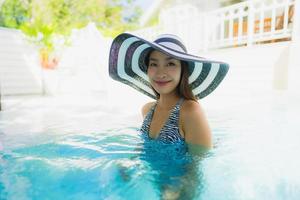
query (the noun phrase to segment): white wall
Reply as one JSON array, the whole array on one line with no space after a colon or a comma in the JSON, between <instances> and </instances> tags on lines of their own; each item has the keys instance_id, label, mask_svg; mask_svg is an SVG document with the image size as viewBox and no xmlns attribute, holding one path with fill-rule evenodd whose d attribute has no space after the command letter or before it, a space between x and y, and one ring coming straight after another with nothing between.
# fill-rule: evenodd
<instances>
[{"instance_id":1,"label":"white wall","mask_svg":"<svg viewBox=\"0 0 300 200\"><path fill-rule=\"evenodd\" d=\"M13 29L0 28L0 83L2 95L43 94L44 91L47 94L81 94L98 93L101 95L107 91L106 85L108 72L107 68L108 64L108 57L110 40L104 38L94 25L90 23L87 27L80 30L74 30L71 39L72 42L70 46L62 46L54 53L57 57L59 61L57 68L54 70L42 70L39 63L38 52L38 47L27 41L21 32ZM56 42L61 44L61 41Z\"/></svg>"},{"instance_id":2,"label":"white wall","mask_svg":"<svg viewBox=\"0 0 300 200\"><path fill-rule=\"evenodd\" d=\"M0 28L0 87L2 95L11 95L34 94L42 94L41 70L38 64L38 58L37 49L26 40L21 32L13 29Z\"/></svg>"},{"instance_id":3,"label":"white wall","mask_svg":"<svg viewBox=\"0 0 300 200\"><path fill-rule=\"evenodd\" d=\"M219 87L209 97L205 98L205 101L220 101L220 98L225 99L233 99L232 104L243 102L241 99L251 101L260 97L266 97L275 92L288 92L295 93L294 88L299 85L299 81L290 81L292 75L289 71L294 71L294 69L299 67L290 64L288 55L290 51L290 47L294 43L290 42L283 42L252 46L253 47L242 47L227 49L222 49L208 52L199 55L210 59L214 59L226 62L230 64L230 68L226 77Z\"/></svg>"},{"instance_id":4,"label":"white wall","mask_svg":"<svg viewBox=\"0 0 300 200\"><path fill-rule=\"evenodd\" d=\"M106 92L108 75L107 67L108 65L108 56L110 44L110 40L103 37L92 22L86 27L80 30L74 30L71 36L71 45L64 48L60 53L60 60L59 65L53 78L53 80L55 79L57 85L54 89L53 93L68 94L82 94L97 93L101 94Z\"/></svg>"}]
</instances>

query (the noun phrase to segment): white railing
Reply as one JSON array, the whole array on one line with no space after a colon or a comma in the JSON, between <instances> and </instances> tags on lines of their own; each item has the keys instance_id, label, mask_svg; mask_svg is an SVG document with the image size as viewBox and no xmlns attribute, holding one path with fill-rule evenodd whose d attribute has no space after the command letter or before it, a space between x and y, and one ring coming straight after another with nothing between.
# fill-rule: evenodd
<instances>
[{"instance_id":1,"label":"white railing","mask_svg":"<svg viewBox=\"0 0 300 200\"><path fill-rule=\"evenodd\" d=\"M153 39L158 33L173 33L179 35L187 44L188 48L198 52L210 49L233 47L246 45L250 46L254 44L259 44L263 43L290 40L300 32L292 29L299 30L300 23L295 18L299 13L300 0L250 0L244 2L221 8L213 11L200 13L196 8L190 5L183 5L174 7L167 9L160 14L160 22L158 26L141 30L136 32L138 35L143 36L149 39Z\"/></svg>"},{"instance_id":2,"label":"white railing","mask_svg":"<svg viewBox=\"0 0 300 200\"><path fill-rule=\"evenodd\" d=\"M266 41L287 40L292 37L292 22L294 14L295 0L256 0L252 1L248 1L207 13L207 17L209 21L213 21L214 26L205 27L209 30L210 35L206 37L208 42L207 48L216 48L232 46L249 45L260 43Z\"/></svg>"},{"instance_id":3,"label":"white railing","mask_svg":"<svg viewBox=\"0 0 300 200\"><path fill-rule=\"evenodd\" d=\"M167 33L171 33L180 36L183 40L190 51L198 51L200 46L199 45L202 40L204 35L202 31L201 24L203 24L203 19L202 15L197 8L188 4L184 5L174 6L170 8L164 10L160 12L159 20L159 24L156 26L138 30L133 32L133 34L152 40L156 38L158 34Z\"/></svg>"}]
</instances>

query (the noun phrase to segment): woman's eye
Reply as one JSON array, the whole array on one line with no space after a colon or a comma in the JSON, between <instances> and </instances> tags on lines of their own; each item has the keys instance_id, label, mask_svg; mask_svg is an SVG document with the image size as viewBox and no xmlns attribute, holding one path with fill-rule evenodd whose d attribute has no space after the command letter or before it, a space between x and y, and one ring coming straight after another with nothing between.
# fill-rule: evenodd
<instances>
[{"instance_id":1,"label":"woman's eye","mask_svg":"<svg viewBox=\"0 0 300 200\"><path fill-rule=\"evenodd\" d=\"M156 63L150 63L149 67L150 66L153 67L157 66Z\"/></svg>"},{"instance_id":2,"label":"woman's eye","mask_svg":"<svg viewBox=\"0 0 300 200\"><path fill-rule=\"evenodd\" d=\"M170 63L169 61L168 66L175 66L175 63L171 62Z\"/></svg>"}]
</instances>

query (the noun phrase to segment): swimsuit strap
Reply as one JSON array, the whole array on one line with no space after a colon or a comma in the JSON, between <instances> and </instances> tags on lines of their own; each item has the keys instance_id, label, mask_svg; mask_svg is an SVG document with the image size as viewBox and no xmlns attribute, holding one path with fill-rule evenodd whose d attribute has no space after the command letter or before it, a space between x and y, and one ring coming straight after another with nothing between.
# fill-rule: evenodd
<instances>
[{"instance_id":1,"label":"swimsuit strap","mask_svg":"<svg viewBox=\"0 0 300 200\"><path fill-rule=\"evenodd\" d=\"M179 100L172 109L169 115L168 120L169 122L170 118L174 119L174 117L177 118L178 118L177 120L175 119L176 123L178 123L179 116L179 114L180 108L183 102L184 102L184 98L180 98ZM150 126L150 122L151 123L154 112L157 105L157 100L154 105L153 105L148 113L149 115L149 119L150 117L148 124L149 122L149 126Z\"/></svg>"},{"instance_id":2,"label":"swimsuit strap","mask_svg":"<svg viewBox=\"0 0 300 200\"><path fill-rule=\"evenodd\" d=\"M180 141L184 140L180 134L179 131L179 118L180 110L181 106L184 101L184 98L181 98L175 105L172 109L165 124L163 126L158 136L159 140L163 141L167 143L171 142L172 143L176 141ZM141 129L142 132L149 137L150 126L153 116L157 103L157 101L151 108L147 114L145 118L142 126Z\"/></svg>"},{"instance_id":3,"label":"swimsuit strap","mask_svg":"<svg viewBox=\"0 0 300 200\"><path fill-rule=\"evenodd\" d=\"M172 110L170 114L168 119L167 124L171 124L177 127L179 127L179 123L180 109L182 104L184 100L184 98L181 98L176 104Z\"/></svg>"},{"instance_id":4,"label":"swimsuit strap","mask_svg":"<svg viewBox=\"0 0 300 200\"><path fill-rule=\"evenodd\" d=\"M184 98L181 98L175 105L172 109L165 124L164 125L161 130L162 132L166 126L170 127L168 126L178 127L179 117L180 108L184 100ZM154 113L155 109L157 105L157 101L152 107L148 114L147 125L148 129L147 132L151 131L150 130L150 126Z\"/></svg>"}]
</instances>

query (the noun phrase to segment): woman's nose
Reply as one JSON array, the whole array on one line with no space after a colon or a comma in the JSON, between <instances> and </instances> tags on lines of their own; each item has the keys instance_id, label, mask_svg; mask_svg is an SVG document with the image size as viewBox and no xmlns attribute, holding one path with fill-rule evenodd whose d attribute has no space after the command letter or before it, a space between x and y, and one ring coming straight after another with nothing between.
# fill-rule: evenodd
<instances>
[{"instance_id":1,"label":"woman's nose","mask_svg":"<svg viewBox=\"0 0 300 200\"><path fill-rule=\"evenodd\" d=\"M159 66L157 69L156 74L158 77L165 77L166 76L166 72L164 67L163 66Z\"/></svg>"}]
</instances>

